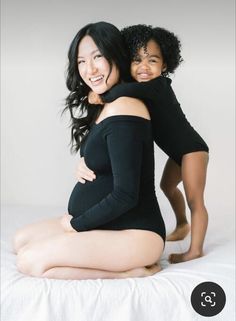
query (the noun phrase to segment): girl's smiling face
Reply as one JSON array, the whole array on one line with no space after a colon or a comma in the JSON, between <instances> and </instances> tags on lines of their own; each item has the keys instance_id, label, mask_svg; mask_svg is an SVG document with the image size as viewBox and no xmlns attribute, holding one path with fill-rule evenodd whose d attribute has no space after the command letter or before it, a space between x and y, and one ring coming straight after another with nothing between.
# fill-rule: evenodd
<instances>
[{"instance_id":1,"label":"girl's smiling face","mask_svg":"<svg viewBox=\"0 0 236 321\"><path fill-rule=\"evenodd\" d=\"M138 52L136 56L136 57L133 58L131 65L131 74L134 79L139 82L142 82L149 81L161 75L163 71L165 71L166 67L165 63L164 63L160 47L159 46L154 40L149 40L145 49L143 46Z\"/></svg>"},{"instance_id":2,"label":"girl's smiling face","mask_svg":"<svg viewBox=\"0 0 236 321\"><path fill-rule=\"evenodd\" d=\"M91 90L98 94L101 94L107 91L119 81L119 72L115 64L112 65L112 69L110 71L110 66L108 61L102 54L92 38L87 35L80 41L78 48L78 67L79 73L84 82L91 88Z\"/></svg>"}]
</instances>

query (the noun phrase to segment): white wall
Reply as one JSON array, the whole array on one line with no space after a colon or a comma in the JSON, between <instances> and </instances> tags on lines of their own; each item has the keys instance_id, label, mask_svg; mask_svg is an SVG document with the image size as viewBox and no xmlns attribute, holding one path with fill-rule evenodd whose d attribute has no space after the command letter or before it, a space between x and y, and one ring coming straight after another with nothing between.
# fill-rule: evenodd
<instances>
[{"instance_id":1,"label":"white wall","mask_svg":"<svg viewBox=\"0 0 236 321\"><path fill-rule=\"evenodd\" d=\"M102 20L112 22L118 27L141 23L164 27L178 34L182 42L184 62L173 77L173 87L185 113L192 124L210 145L210 159L206 198L210 214L214 221L215 217L227 219L234 214L234 166L235 162L234 117L234 2L230 0L226 1L212 0L190 1L192 0L166 1L155 0L138 2L133 0L68 1L64 0L39 1L25 0L2 0L2 161L2 202L8 204L51 205L61 205L66 207L68 198L75 181L74 173L78 157L70 155L68 146L70 135L68 128L68 117L60 118L60 112L63 107L63 100L67 94L64 72L66 67L68 47L76 32L85 24ZM156 150L156 167L157 185L166 157L161 151ZM159 191L158 196L161 206L167 206L164 198Z\"/></svg>"}]
</instances>

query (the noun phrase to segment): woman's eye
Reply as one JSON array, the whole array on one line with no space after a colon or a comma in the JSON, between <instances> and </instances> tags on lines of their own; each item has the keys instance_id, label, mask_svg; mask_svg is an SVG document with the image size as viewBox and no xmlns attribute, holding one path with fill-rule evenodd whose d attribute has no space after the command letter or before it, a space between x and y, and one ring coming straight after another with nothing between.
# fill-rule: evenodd
<instances>
[{"instance_id":1,"label":"woman's eye","mask_svg":"<svg viewBox=\"0 0 236 321\"><path fill-rule=\"evenodd\" d=\"M94 59L100 58L104 56L100 54L98 54L94 56Z\"/></svg>"},{"instance_id":2,"label":"woman's eye","mask_svg":"<svg viewBox=\"0 0 236 321\"><path fill-rule=\"evenodd\" d=\"M85 62L83 60L79 60L81 61L78 61L78 65L80 65Z\"/></svg>"}]
</instances>

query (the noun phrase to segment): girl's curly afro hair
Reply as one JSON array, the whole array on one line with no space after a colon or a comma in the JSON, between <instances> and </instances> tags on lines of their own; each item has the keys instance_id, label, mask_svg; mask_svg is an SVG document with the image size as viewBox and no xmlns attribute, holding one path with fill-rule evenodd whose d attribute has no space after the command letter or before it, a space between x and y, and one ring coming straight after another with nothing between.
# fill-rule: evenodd
<instances>
[{"instance_id":1,"label":"girl's curly afro hair","mask_svg":"<svg viewBox=\"0 0 236 321\"><path fill-rule=\"evenodd\" d=\"M171 73L174 73L175 70L183 60L181 56L181 45L180 41L177 36L173 33L163 28L157 27L154 28L150 25L139 24L137 25L130 26L121 30L122 36L123 36L129 51L130 58L132 60L137 56L139 49L143 48L143 46L146 51L147 44L150 40L154 40L160 47L164 62L167 68L162 74L163 76L167 76Z\"/></svg>"}]
</instances>

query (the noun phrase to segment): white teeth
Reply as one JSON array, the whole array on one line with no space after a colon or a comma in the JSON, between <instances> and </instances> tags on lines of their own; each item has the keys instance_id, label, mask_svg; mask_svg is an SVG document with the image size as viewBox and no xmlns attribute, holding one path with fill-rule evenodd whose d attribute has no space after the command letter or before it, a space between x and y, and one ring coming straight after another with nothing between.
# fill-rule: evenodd
<instances>
[{"instance_id":1,"label":"white teeth","mask_svg":"<svg viewBox=\"0 0 236 321\"><path fill-rule=\"evenodd\" d=\"M150 75L145 73L139 73L140 78L141 77L146 78L150 77Z\"/></svg>"},{"instance_id":2,"label":"white teeth","mask_svg":"<svg viewBox=\"0 0 236 321\"><path fill-rule=\"evenodd\" d=\"M103 79L103 76L99 76L95 77L92 78L91 76L90 80L93 82Z\"/></svg>"}]
</instances>

